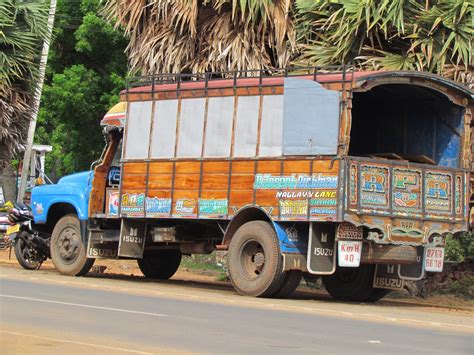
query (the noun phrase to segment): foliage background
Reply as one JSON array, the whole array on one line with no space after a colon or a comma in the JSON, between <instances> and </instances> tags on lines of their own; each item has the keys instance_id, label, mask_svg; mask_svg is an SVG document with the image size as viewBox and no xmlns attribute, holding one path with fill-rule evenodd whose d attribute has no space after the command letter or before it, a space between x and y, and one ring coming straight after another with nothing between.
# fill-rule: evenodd
<instances>
[{"instance_id":1,"label":"foliage background","mask_svg":"<svg viewBox=\"0 0 474 355\"><path fill-rule=\"evenodd\" d=\"M104 145L99 121L109 108L118 101L118 94L124 86L124 81L127 71L127 60L124 52L127 42L120 31L115 29L100 16L100 0L59 0L57 9L53 40L49 56L47 73L39 116L35 142L42 144L51 144L54 150L46 156L46 173L53 180L70 173L89 169L91 162L98 158Z\"/></svg>"},{"instance_id":2,"label":"foliage background","mask_svg":"<svg viewBox=\"0 0 474 355\"><path fill-rule=\"evenodd\" d=\"M370 69L419 70L435 72L460 81L472 83L473 2L462 0L315 0L209 0L201 2L182 0L59 0L54 38L40 112L37 142L53 144L53 152L47 156L47 172L53 179L72 172L88 169L91 162L99 156L103 143L98 121L111 105L117 101L117 94L123 87L128 68L132 74L152 74L158 72L208 71L280 67L293 64L314 65L340 64L355 61L358 66Z\"/></svg>"}]
</instances>

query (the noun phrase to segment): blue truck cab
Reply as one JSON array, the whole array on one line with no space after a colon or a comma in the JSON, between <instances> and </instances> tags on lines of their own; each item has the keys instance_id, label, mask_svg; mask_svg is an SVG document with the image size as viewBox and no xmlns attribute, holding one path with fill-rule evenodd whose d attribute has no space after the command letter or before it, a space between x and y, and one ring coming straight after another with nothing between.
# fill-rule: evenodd
<instances>
[{"instance_id":1,"label":"blue truck cab","mask_svg":"<svg viewBox=\"0 0 474 355\"><path fill-rule=\"evenodd\" d=\"M93 171L85 171L62 177L57 184L47 185L43 185L33 188L31 198L34 220L37 225L45 224L52 221L52 219L57 220L63 216L70 213L74 213L78 216L79 220L84 221L88 219L88 205L92 179L93 175Z\"/></svg>"}]
</instances>

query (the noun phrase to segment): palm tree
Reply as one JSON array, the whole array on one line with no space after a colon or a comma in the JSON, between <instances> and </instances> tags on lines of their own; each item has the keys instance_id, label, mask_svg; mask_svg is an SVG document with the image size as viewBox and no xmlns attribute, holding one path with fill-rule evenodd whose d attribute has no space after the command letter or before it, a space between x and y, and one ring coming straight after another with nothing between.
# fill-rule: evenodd
<instances>
[{"instance_id":1,"label":"palm tree","mask_svg":"<svg viewBox=\"0 0 474 355\"><path fill-rule=\"evenodd\" d=\"M3 0L0 4L0 176L4 176L4 170L11 170L10 163L12 157L18 150L21 144L25 142L29 120L28 111L32 93L32 85L37 72L37 62L40 52L40 46L46 35L48 10L47 1L9 0ZM0 184L7 184L7 181L0 181Z\"/></svg>"},{"instance_id":2,"label":"palm tree","mask_svg":"<svg viewBox=\"0 0 474 355\"><path fill-rule=\"evenodd\" d=\"M298 41L302 52L296 62L320 65L348 63L353 60L362 67L385 70L413 70L435 72L459 81L473 83L473 64L472 39L474 34L473 25L473 2L469 0L428 0L424 2L413 0L344 0L334 1L312 0L296 0Z\"/></svg>"},{"instance_id":3,"label":"palm tree","mask_svg":"<svg viewBox=\"0 0 474 355\"><path fill-rule=\"evenodd\" d=\"M108 0L104 12L108 18L123 27L130 40L127 50L130 60L131 70L143 74L149 74L161 72L190 72L219 71L270 68L277 66L282 67L288 64L296 49L294 28L292 18L292 0L208 0L204 1L190 0Z\"/></svg>"}]
</instances>

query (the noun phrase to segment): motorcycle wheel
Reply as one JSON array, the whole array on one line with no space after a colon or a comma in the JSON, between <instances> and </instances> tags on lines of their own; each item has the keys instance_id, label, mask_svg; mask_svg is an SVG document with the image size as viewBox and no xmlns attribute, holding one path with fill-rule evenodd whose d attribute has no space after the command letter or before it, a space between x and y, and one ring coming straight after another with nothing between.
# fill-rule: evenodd
<instances>
[{"instance_id":1,"label":"motorcycle wheel","mask_svg":"<svg viewBox=\"0 0 474 355\"><path fill-rule=\"evenodd\" d=\"M15 255L18 262L24 269L30 270L34 270L39 269L41 265L41 261L38 260L38 255L33 246L22 238L19 237L15 239L14 245Z\"/></svg>"}]
</instances>

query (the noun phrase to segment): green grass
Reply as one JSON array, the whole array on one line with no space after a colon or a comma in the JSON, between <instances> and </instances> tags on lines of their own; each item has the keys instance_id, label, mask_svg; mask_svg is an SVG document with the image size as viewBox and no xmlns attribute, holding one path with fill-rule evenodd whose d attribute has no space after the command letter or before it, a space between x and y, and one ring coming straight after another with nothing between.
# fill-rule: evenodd
<instances>
[{"instance_id":1,"label":"green grass","mask_svg":"<svg viewBox=\"0 0 474 355\"><path fill-rule=\"evenodd\" d=\"M215 253L210 253L212 254L186 256L182 259L180 267L185 268L192 270L200 270L217 271L221 272L225 270L223 267L217 264Z\"/></svg>"}]
</instances>

